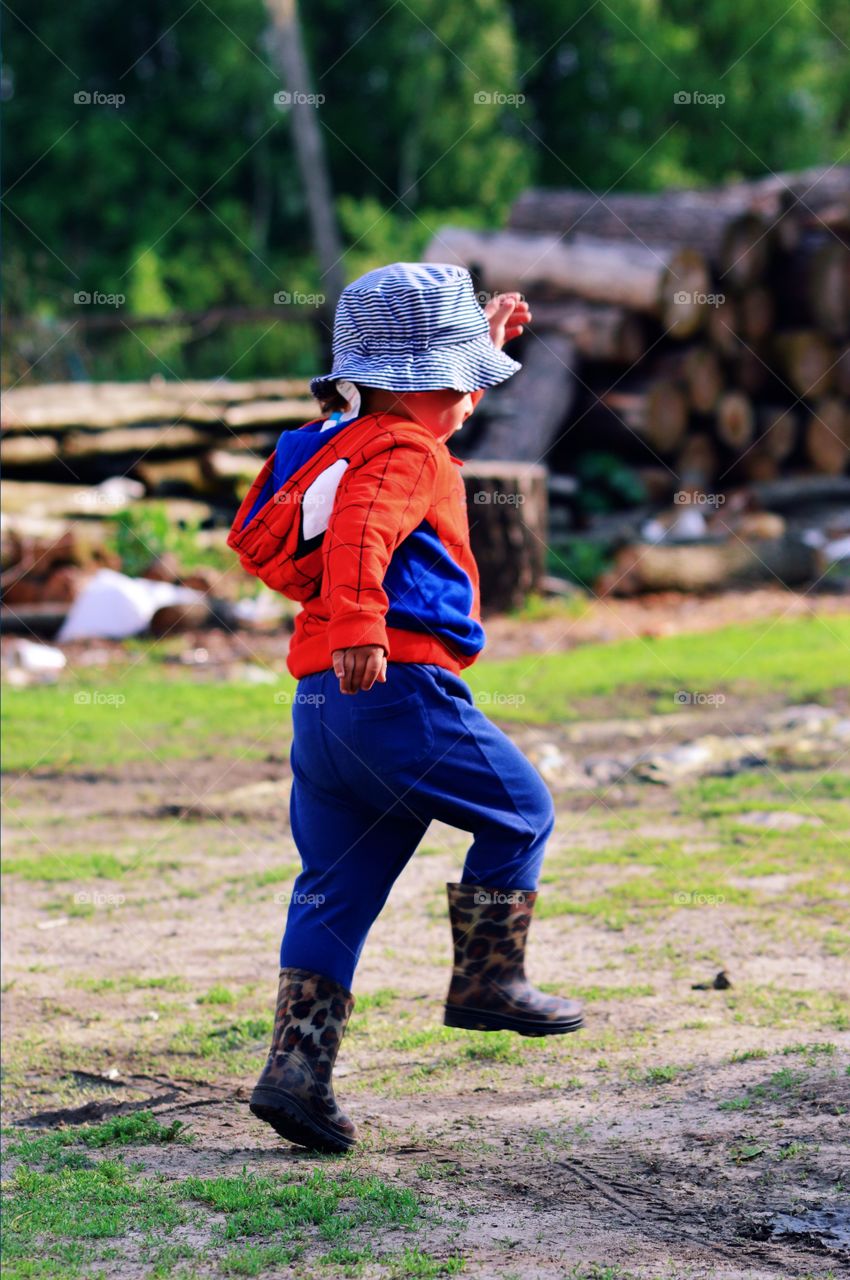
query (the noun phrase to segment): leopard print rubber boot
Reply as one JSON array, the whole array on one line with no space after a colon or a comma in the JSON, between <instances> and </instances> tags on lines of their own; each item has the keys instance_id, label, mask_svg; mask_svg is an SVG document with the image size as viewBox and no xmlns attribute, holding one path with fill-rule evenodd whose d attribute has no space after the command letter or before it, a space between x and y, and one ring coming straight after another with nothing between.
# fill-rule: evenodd
<instances>
[{"instance_id":1,"label":"leopard print rubber boot","mask_svg":"<svg viewBox=\"0 0 850 1280\"><path fill-rule=\"evenodd\" d=\"M318 1151L339 1153L348 1150L356 1140L355 1125L337 1104L333 1091L332 1074L336 1056L354 1005L353 995L333 980L313 972L297 968L285 968L281 970L272 1043L266 1065L252 1093L249 1105L252 1113L272 1126L278 1134L293 1143Z\"/></svg>"},{"instance_id":2,"label":"leopard print rubber boot","mask_svg":"<svg viewBox=\"0 0 850 1280\"><path fill-rule=\"evenodd\" d=\"M447 1026L481 1031L510 1030L528 1036L563 1034L578 1030L582 1025L582 1006L576 1001L540 992L525 977L524 963L527 935L537 895L536 891L496 889L467 884L447 884L449 907L454 946L454 968L446 1001L444 1022Z\"/></svg>"}]
</instances>

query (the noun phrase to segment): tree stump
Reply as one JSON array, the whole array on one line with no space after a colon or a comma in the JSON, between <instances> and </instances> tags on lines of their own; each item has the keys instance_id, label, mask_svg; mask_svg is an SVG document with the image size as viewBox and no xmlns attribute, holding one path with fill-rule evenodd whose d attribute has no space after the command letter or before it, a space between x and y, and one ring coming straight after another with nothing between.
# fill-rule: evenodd
<instances>
[{"instance_id":1,"label":"tree stump","mask_svg":"<svg viewBox=\"0 0 850 1280\"><path fill-rule=\"evenodd\" d=\"M520 608L530 593L540 590L545 570L545 558L548 530L546 468L540 465L515 462L475 461L463 467L472 550L479 567L482 609L493 612Z\"/></svg>"}]
</instances>

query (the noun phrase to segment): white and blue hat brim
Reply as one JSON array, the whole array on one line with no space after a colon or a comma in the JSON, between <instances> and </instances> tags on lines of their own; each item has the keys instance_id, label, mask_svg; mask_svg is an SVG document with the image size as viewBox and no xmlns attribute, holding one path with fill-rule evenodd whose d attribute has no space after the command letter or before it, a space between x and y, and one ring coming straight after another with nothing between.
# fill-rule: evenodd
<instances>
[{"instance_id":1,"label":"white and blue hat brim","mask_svg":"<svg viewBox=\"0 0 850 1280\"><path fill-rule=\"evenodd\" d=\"M470 341L406 356L398 355L384 360L351 354L328 375L311 379L310 386L313 395L320 399L333 393L336 381L346 379L361 386L385 389L402 393L450 389L460 392L471 392L495 386L505 381L520 369L521 365L494 346L488 334Z\"/></svg>"},{"instance_id":2,"label":"white and blue hat brim","mask_svg":"<svg viewBox=\"0 0 850 1280\"><path fill-rule=\"evenodd\" d=\"M455 265L398 263L369 273L344 289L337 307L333 343L333 367L330 373L311 379L311 392L320 399L333 394L337 380L347 380L359 385L409 393L450 389L463 393L497 386L518 371L522 366L497 348L490 338L489 323L476 298L468 271Z\"/></svg>"}]
</instances>

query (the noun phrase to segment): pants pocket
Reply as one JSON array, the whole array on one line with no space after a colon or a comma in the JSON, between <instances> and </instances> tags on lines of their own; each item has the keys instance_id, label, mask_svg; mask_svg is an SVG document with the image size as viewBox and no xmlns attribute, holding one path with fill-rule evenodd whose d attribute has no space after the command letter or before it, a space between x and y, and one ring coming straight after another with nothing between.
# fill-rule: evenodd
<instances>
[{"instance_id":1,"label":"pants pocket","mask_svg":"<svg viewBox=\"0 0 850 1280\"><path fill-rule=\"evenodd\" d=\"M382 702L376 705L358 705L353 708L352 739L355 751L362 763L378 776L397 773L423 761L434 748L434 731L423 700L417 692L391 702ZM359 701L364 695L358 694L354 696Z\"/></svg>"}]
</instances>

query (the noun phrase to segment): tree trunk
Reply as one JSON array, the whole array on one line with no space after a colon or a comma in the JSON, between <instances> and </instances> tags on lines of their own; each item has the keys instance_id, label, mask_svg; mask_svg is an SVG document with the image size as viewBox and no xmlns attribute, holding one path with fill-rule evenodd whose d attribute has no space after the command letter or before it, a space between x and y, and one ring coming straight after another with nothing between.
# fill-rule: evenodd
<instances>
[{"instance_id":1,"label":"tree trunk","mask_svg":"<svg viewBox=\"0 0 850 1280\"><path fill-rule=\"evenodd\" d=\"M126 426L174 422L216 425L227 421L227 414L241 404L249 410L250 402L276 405L281 418L291 421L306 421L317 413L316 401L310 396L308 381L297 379L262 379L240 383L223 380L172 382L152 380L148 382L107 383L60 383L12 388L3 395L3 432L62 431L72 427L83 427L89 430L105 430Z\"/></svg>"},{"instance_id":2,"label":"tree trunk","mask_svg":"<svg viewBox=\"0 0 850 1280\"><path fill-rule=\"evenodd\" d=\"M845 339L850 331L850 247L832 235L814 252L808 275L810 304L811 311L819 328L832 337Z\"/></svg>"},{"instance_id":3,"label":"tree trunk","mask_svg":"<svg viewBox=\"0 0 850 1280\"><path fill-rule=\"evenodd\" d=\"M425 251L425 261L450 261L473 269L485 288L492 291L519 290L527 294L574 294L591 301L612 304L655 315L674 338L692 335L702 321L709 287L708 269L701 254L690 249L652 248L640 244L585 240L580 243L564 242L554 235L522 235L509 232L490 233L451 227L441 229Z\"/></svg>"},{"instance_id":4,"label":"tree trunk","mask_svg":"<svg viewBox=\"0 0 850 1280\"><path fill-rule=\"evenodd\" d=\"M838 476L845 472L850 461L850 417L846 403L837 397L830 397L816 402L811 415L804 428L805 450L810 463L818 473Z\"/></svg>"},{"instance_id":5,"label":"tree trunk","mask_svg":"<svg viewBox=\"0 0 850 1280\"><path fill-rule=\"evenodd\" d=\"M333 311L344 283L342 263L343 253L335 219L330 177L316 107L309 102L312 93L310 76L303 44L296 0L265 0L272 25L271 35L277 62L291 98L292 125L300 179L306 197L314 244L321 273L321 288L325 296L324 315L332 326Z\"/></svg>"},{"instance_id":6,"label":"tree trunk","mask_svg":"<svg viewBox=\"0 0 850 1280\"><path fill-rule=\"evenodd\" d=\"M759 448L779 462L785 461L794 451L796 443L798 427L798 416L795 409L761 407L757 410L758 436Z\"/></svg>"},{"instance_id":7,"label":"tree trunk","mask_svg":"<svg viewBox=\"0 0 850 1280\"><path fill-rule=\"evenodd\" d=\"M727 296L722 303L710 306L707 310L705 326L708 338L712 346L725 356L732 356L737 353L741 346L740 331L740 316L738 303L735 299Z\"/></svg>"},{"instance_id":8,"label":"tree trunk","mask_svg":"<svg viewBox=\"0 0 850 1280\"><path fill-rule=\"evenodd\" d=\"M840 354L834 368L834 378L836 390L845 397L850 398L850 346L846 346Z\"/></svg>"},{"instance_id":9,"label":"tree trunk","mask_svg":"<svg viewBox=\"0 0 850 1280\"><path fill-rule=\"evenodd\" d=\"M774 294L764 287L754 286L742 293L738 305L741 335L750 343L760 343L773 332L775 318Z\"/></svg>"},{"instance_id":10,"label":"tree trunk","mask_svg":"<svg viewBox=\"0 0 850 1280\"><path fill-rule=\"evenodd\" d=\"M786 326L817 329L833 339L845 339L850 329L850 248L846 240L818 224L816 229L805 232L793 253L786 255L777 274L776 291L780 323Z\"/></svg>"},{"instance_id":11,"label":"tree trunk","mask_svg":"<svg viewBox=\"0 0 850 1280\"><path fill-rule=\"evenodd\" d=\"M58 457L58 441L52 436L41 436L33 434L17 436L5 435L0 443L0 461L4 467L27 466L50 463Z\"/></svg>"},{"instance_id":12,"label":"tree trunk","mask_svg":"<svg viewBox=\"0 0 850 1280\"><path fill-rule=\"evenodd\" d=\"M686 545L639 545L622 548L616 555L614 567L606 577L616 594L629 595L644 592L673 590L692 591L721 589L733 585L748 585L779 580L786 585L796 585L812 579L817 572L817 552L798 540L786 537L780 539L744 541L734 538L722 543L694 543Z\"/></svg>"},{"instance_id":13,"label":"tree trunk","mask_svg":"<svg viewBox=\"0 0 850 1280\"><path fill-rule=\"evenodd\" d=\"M744 450L752 443L755 433L755 418L752 404L748 397L741 392L731 391L723 395L718 405L716 420L716 430L719 440L729 448L737 452Z\"/></svg>"},{"instance_id":14,"label":"tree trunk","mask_svg":"<svg viewBox=\"0 0 850 1280\"><path fill-rule=\"evenodd\" d=\"M745 451L732 465L725 476L725 482L733 484L747 484L777 480L780 473L779 462L758 443Z\"/></svg>"},{"instance_id":15,"label":"tree trunk","mask_svg":"<svg viewBox=\"0 0 850 1280\"><path fill-rule=\"evenodd\" d=\"M215 439L210 434L187 425L140 426L94 432L82 431L69 433L63 437L60 450L63 457L74 458L97 457L114 454L145 455L152 453L185 453L210 447Z\"/></svg>"},{"instance_id":16,"label":"tree trunk","mask_svg":"<svg viewBox=\"0 0 850 1280\"><path fill-rule=\"evenodd\" d=\"M698 413L710 413L715 409L724 388L724 373L719 359L714 351L707 347L692 347L685 355L683 362L683 373L692 409Z\"/></svg>"},{"instance_id":17,"label":"tree trunk","mask_svg":"<svg viewBox=\"0 0 850 1280\"><path fill-rule=\"evenodd\" d=\"M716 446L709 436L703 432L697 432L688 436L684 447L677 457L675 467L680 489L689 490L709 491L717 475L718 469L718 454Z\"/></svg>"},{"instance_id":18,"label":"tree trunk","mask_svg":"<svg viewBox=\"0 0 850 1280\"><path fill-rule=\"evenodd\" d=\"M587 360L631 364L635 363L646 350L648 343L646 328L641 316L617 307L572 300L559 303L531 302L533 331L541 333L551 330L569 337L574 343L579 354Z\"/></svg>"},{"instance_id":19,"label":"tree trunk","mask_svg":"<svg viewBox=\"0 0 850 1280\"><path fill-rule=\"evenodd\" d=\"M742 344L732 361L730 382L751 397L762 398L768 394L783 393L782 381L778 379L773 369L769 351L765 346Z\"/></svg>"},{"instance_id":20,"label":"tree trunk","mask_svg":"<svg viewBox=\"0 0 850 1280\"><path fill-rule=\"evenodd\" d=\"M795 391L804 397L819 397L830 390L835 376L835 353L828 341L817 332L804 330L777 335L776 348L781 366Z\"/></svg>"},{"instance_id":21,"label":"tree trunk","mask_svg":"<svg viewBox=\"0 0 850 1280\"><path fill-rule=\"evenodd\" d=\"M147 459L137 464L133 469L133 475L144 484L148 495L163 496L177 492L183 493L188 491L191 495L204 498L214 496L221 488L212 483L205 473L203 455L162 461L151 461ZM255 464L255 476L259 469L260 463Z\"/></svg>"},{"instance_id":22,"label":"tree trunk","mask_svg":"<svg viewBox=\"0 0 850 1280\"><path fill-rule=\"evenodd\" d=\"M523 192L512 208L508 225L511 229L571 235L582 232L613 239L638 238L649 243L661 239L664 243L692 245L701 249L708 259L727 270L730 262L729 232L737 220L753 213L771 233L762 237L766 249L773 240L784 252L794 250L805 227L826 225L845 228L850 222L850 165L832 165L790 173L771 174L764 178L727 184L718 188L697 192L677 190L651 195L611 194L600 197L585 191L531 189ZM755 259L752 279L762 274ZM735 283L752 283L747 278Z\"/></svg>"},{"instance_id":23,"label":"tree trunk","mask_svg":"<svg viewBox=\"0 0 850 1280\"><path fill-rule=\"evenodd\" d=\"M466 492L472 549L479 567L482 606L489 611L506 611L520 607L529 594L540 589L545 569L545 555L548 529L547 510L546 468L525 463L476 461L467 464L463 472Z\"/></svg>"},{"instance_id":24,"label":"tree trunk","mask_svg":"<svg viewBox=\"0 0 850 1280\"><path fill-rule=\"evenodd\" d=\"M502 389L490 393L482 407L485 429L468 456L474 459L506 459L535 463L542 461L568 420L575 396L575 350L570 339L558 333L549 333L544 340L532 333L526 337L521 354L523 367Z\"/></svg>"},{"instance_id":25,"label":"tree trunk","mask_svg":"<svg viewBox=\"0 0 850 1280\"><path fill-rule=\"evenodd\" d=\"M686 433L688 420L688 402L684 389L671 379L656 378L641 389L615 390L603 393L600 400L605 407L615 413L627 428L643 439L655 450L663 454L670 453L680 445Z\"/></svg>"},{"instance_id":26,"label":"tree trunk","mask_svg":"<svg viewBox=\"0 0 850 1280\"><path fill-rule=\"evenodd\" d=\"M770 246L767 222L749 208L749 198L744 194L730 200L719 193L674 191L658 194L607 195L602 199L589 192L532 189L523 193L512 208L508 225L511 230L555 234L570 238L586 236L633 245L659 244L698 250L705 259L716 264L728 285L744 286L761 277L769 260Z\"/></svg>"}]
</instances>

